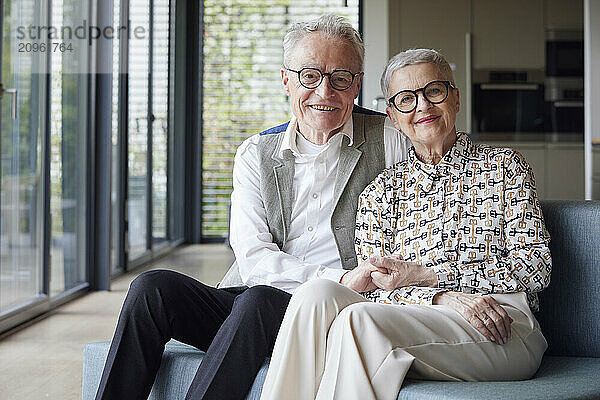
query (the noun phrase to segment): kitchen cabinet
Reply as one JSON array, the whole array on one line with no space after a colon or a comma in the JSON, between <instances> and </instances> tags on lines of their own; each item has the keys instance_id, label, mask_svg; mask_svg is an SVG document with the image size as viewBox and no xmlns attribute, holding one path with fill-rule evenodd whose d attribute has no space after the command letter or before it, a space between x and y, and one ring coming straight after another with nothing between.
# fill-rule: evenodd
<instances>
[{"instance_id":1,"label":"kitchen cabinet","mask_svg":"<svg viewBox=\"0 0 600 400\"><path fill-rule=\"evenodd\" d=\"M470 0L449 1L445 0L431 0L427 2L426 12L424 12L422 3L411 0L389 1L389 56L391 57L403 50L411 48L432 48L441 52L450 64L453 69L456 84L459 90L462 107L457 116L457 130L464 131L467 127L466 121L467 81L467 64L466 35L470 29Z\"/></svg>"},{"instance_id":2,"label":"kitchen cabinet","mask_svg":"<svg viewBox=\"0 0 600 400\"><path fill-rule=\"evenodd\" d=\"M593 170L592 168L593 174L593 176L599 179L600 179L600 145L593 145L592 156Z\"/></svg>"},{"instance_id":3,"label":"kitchen cabinet","mask_svg":"<svg viewBox=\"0 0 600 400\"><path fill-rule=\"evenodd\" d=\"M567 1L563 0L544 0L544 16L545 28L548 30L572 30L583 31L583 17L584 13L583 6L583 0L571 0Z\"/></svg>"},{"instance_id":4,"label":"kitchen cabinet","mask_svg":"<svg viewBox=\"0 0 600 400\"><path fill-rule=\"evenodd\" d=\"M545 69L545 30L583 30L583 0L475 0L458 0L454 1L440 0L427 1L427 9L424 13L422 3L411 0L397 0L388 2L389 44L390 57L403 49L411 47L430 47L440 50L448 57L450 62L455 62L459 73L466 56L465 33L472 32L473 68L485 70L503 70L527 69L541 70Z\"/></svg>"},{"instance_id":5,"label":"kitchen cabinet","mask_svg":"<svg viewBox=\"0 0 600 400\"><path fill-rule=\"evenodd\" d=\"M545 34L543 20L543 0L478 0L472 2L473 64L474 69L491 70L520 70L534 69L541 70L545 68Z\"/></svg>"},{"instance_id":6,"label":"kitchen cabinet","mask_svg":"<svg viewBox=\"0 0 600 400\"><path fill-rule=\"evenodd\" d=\"M548 145L546 157L547 169L547 184L545 196L547 199L574 200L581 200L585 198L584 154L583 148L583 144L552 143Z\"/></svg>"},{"instance_id":7,"label":"kitchen cabinet","mask_svg":"<svg viewBox=\"0 0 600 400\"><path fill-rule=\"evenodd\" d=\"M592 181L592 200L600 200L600 178L593 178Z\"/></svg>"}]
</instances>

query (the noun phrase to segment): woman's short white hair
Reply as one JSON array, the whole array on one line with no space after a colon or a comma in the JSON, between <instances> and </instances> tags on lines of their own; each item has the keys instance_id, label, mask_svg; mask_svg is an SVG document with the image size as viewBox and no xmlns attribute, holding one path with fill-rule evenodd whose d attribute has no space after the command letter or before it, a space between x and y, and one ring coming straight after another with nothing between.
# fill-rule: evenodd
<instances>
[{"instance_id":1,"label":"woman's short white hair","mask_svg":"<svg viewBox=\"0 0 600 400\"><path fill-rule=\"evenodd\" d=\"M359 65L360 71L362 71L365 51L363 42L359 34L346 18L331 14L327 14L315 19L303 22L293 23L288 30L283 40L284 60L284 65L288 67L293 50L297 43L308 34L315 32L320 32L331 38L341 39L346 41L354 48L356 55L356 59Z\"/></svg>"},{"instance_id":2,"label":"woman's short white hair","mask_svg":"<svg viewBox=\"0 0 600 400\"><path fill-rule=\"evenodd\" d=\"M434 49L410 49L399 53L389 60L382 74L380 83L382 92L386 98L390 95L388 92L390 82L394 72L397 70L407 66L422 63L429 63L435 65L444 77L444 79L450 81L454 86L454 77L450 66L444 57Z\"/></svg>"}]
</instances>

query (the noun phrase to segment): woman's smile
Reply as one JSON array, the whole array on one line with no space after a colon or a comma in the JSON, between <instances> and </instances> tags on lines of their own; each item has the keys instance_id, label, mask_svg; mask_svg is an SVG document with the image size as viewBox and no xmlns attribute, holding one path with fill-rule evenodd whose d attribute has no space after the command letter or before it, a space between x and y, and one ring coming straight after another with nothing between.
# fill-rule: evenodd
<instances>
[{"instance_id":1,"label":"woman's smile","mask_svg":"<svg viewBox=\"0 0 600 400\"><path fill-rule=\"evenodd\" d=\"M428 124L438 120L441 117L438 115L431 115L429 116L428 116L421 118L414 123L416 124Z\"/></svg>"}]
</instances>

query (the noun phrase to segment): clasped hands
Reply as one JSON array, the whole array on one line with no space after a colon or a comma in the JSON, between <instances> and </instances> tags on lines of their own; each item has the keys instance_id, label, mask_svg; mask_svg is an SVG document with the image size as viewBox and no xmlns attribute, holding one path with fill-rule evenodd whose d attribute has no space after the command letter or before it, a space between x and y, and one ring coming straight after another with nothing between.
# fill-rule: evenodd
<instances>
[{"instance_id":1,"label":"clasped hands","mask_svg":"<svg viewBox=\"0 0 600 400\"><path fill-rule=\"evenodd\" d=\"M340 283L360 293L374 290L378 288L388 291L401 287L413 285L435 287L437 284L437 279L435 274L432 269L423 266L417 263L405 261L401 255L392 255L390 256L373 256L368 259L361 262L358 267L347 272L342 278Z\"/></svg>"},{"instance_id":2,"label":"clasped hands","mask_svg":"<svg viewBox=\"0 0 600 400\"><path fill-rule=\"evenodd\" d=\"M413 262L404 261L401 255L392 255L390 256L373 256L369 259L362 261L357 268L349 271L342 276L340 283L360 293L374 290L378 288L388 291L407 286L437 287L437 277L432 269ZM437 293L433 300L433 304L449 306L455 310L477 330L489 340L501 344L505 344L511 336L510 326L513 320L494 298L488 295L480 294L471 294L453 291Z\"/></svg>"}]
</instances>

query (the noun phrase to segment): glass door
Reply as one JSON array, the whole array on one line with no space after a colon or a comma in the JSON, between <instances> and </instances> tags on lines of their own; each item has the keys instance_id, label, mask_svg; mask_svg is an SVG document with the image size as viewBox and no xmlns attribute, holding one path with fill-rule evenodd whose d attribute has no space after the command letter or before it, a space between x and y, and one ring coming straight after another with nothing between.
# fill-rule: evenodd
<instances>
[{"instance_id":1,"label":"glass door","mask_svg":"<svg viewBox=\"0 0 600 400\"><path fill-rule=\"evenodd\" d=\"M111 129L111 257L111 276L125 272L125 234L124 217L125 213L124 204L125 193L124 186L126 182L124 175L123 149L126 147L122 144L127 123L126 118L126 108L123 103L123 85L127 84L126 67L123 57L125 45L127 44L126 38L115 36L113 40L112 53L112 99L111 112L112 116ZM113 27L120 27L125 26L123 21L127 20L127 4L123 1L114 0L113 5Z\"/></svg>"},{"instance_id":2,"label":"glass door","mask_svg":"<svg viewBox=\"0 0 600 400\"><path fill-rule=\"evenodd\" d=\"M149 76L150 10L150 0L131 0L129 5L131 27L140 28L137 35L133 35L129 40L128 93L128 171L127 205L128 225L128 251L130 260L138 258L149 249L148 245L149 211L148 205L149 193L148 177L149 169L149 107Z\"/></svg>"},{"instance_id":3,"label":"glass door","mask_svg":"<svg viewBox=\"0 0 600 400\"><path fill-rule=\"evenodd\" d=\"M0 145L0 316L23 306L45 298L48 292L47 276L44 272L44 197L45 179L43 154L47 115L46 100L48 91L46 74L40 72L47 70L47 53L39 51L42 42L25 35L23 27L47 25L47 3L43 0L0 0L0 29L2 33L0 73L1 86Z\"/></svg>"},{"instance_id":4,"label":"glass door","mask_svg":"<svg viewBox=\"0 0 600 400\"><path fill-rule=\"evenodd\" d=\"M169 0L153 0L152 27L152 113L151 118L152 128L152 244L154 245L167 240L168 225L167 214L167 146L168 142L169 66Z\"/></svg>"},{"instance_id":5,"label":"glass door","mask_svg":"<svg viewBox=\"0 0 600 400\"><path fill-rule=\"evenodd\" d=\"M128 43L128 100L127 163L128 173L127 196L128 234L128 261L139 259L157 249L161 244L168 241L168 223L167 186L168 147L169 61L170 25L169 0L129 0L129 10L131 29L135 30Z\"/></svg>"},{"instance_id":6,"label":"glass door","mask_svg":"<svg viewBox=\"0 0 600 400\"><path fill-rule=\"evenodd\" d=\"M50 86L49 166L50 174L50 295L54 297L87 284L87 208L86 195L88 191L88 177L87 136L89 119L88 115L89 49L87 41L68 39L68 28L76 30L85 24L89 14L89 2L78 0L52 0L51 26L61 30L67 37L61 40L53 39L50 43L50 69L51 73Z\"/></svg>"},{"instance_id":7,"label":"glass door","mask_svg":"<svg viewBox=\"0 0 600 400\"><path fill-rule=\"evenodd\" d=\"M89 20L88 1L75 0L0 0L2 43L0 54L0 98L0 274L0 331L50 309L67 297L86 288L88 284L88 189L89 81L89 41L69 33L81 29ZM61 32L61 36L53 36L48 32Z\"/></svg>"}]
</instances>

